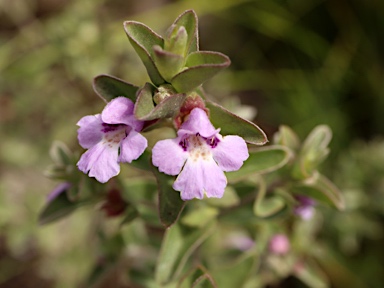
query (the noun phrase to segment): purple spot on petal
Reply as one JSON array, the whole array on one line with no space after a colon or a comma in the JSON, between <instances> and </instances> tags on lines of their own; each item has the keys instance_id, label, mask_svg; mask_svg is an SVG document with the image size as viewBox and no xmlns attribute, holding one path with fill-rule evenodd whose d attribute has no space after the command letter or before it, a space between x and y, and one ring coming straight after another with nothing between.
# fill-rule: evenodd
<instances>
[{"instance_id":1,"label":"purple spot on petal","mask_svg":"<svg viewBox=\"0 0 384 288\"><path fill-rule=\"evenodd\" d=\"M213 138L206 139L206 143L212 147L210 148L214 148L217 147L217 146L220 141L217 137L211 137Z\"/></svg>"},{"instance_id":2,"label":"purple spot on petal","mask_svg":"<svg viewBox=\"0 0 384 288\"><path fill-rule=\"evenodd\" d=\"M187 151L188 145L188 139L186 138L184 139L179 142L179 145L184 149L182 150Z\"/></svg>"},{"instance_id":3,"label":"purple spot on petal","mask_svg":"<svg viewBox=\"0 0 384 288\"><path fill-rule=\"evenodd\" d=\"M115 131L119 129L123 126L124 126L126 125L118 124L112 124L102 123L103 129L102 127L101 132L106 133Z\"/></svg>"}]
</instances>

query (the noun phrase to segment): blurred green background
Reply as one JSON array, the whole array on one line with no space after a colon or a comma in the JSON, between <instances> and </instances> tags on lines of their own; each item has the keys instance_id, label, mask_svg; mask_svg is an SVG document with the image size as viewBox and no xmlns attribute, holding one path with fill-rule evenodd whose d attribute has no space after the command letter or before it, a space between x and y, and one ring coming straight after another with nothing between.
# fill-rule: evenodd
<instances>
[{"instance_id":1,"label":"blurred green background","mask_svg":"<svg viewBox=\"0 0 384 288\"><path fill-rule=\"evenodd\" d=\"M48 194L57 184L43 176L44 169L50 164L49 151L52 141L61 140L74 150L81 151L76 140L76 122L85 115L98 113L104 105L92 90L92 78L100 74L111 74L139 86L148 80L145 69L125 36L122 24L124 20L140 21L162 33L180 13L187 9L194 9L199 17L200 49L223 52L231 58L232 65L204 86L218 103L236 96L244 104L254 106L258 112L255 122L265 130L270 139L280 124L290 125L303 139L317 124L328 124L333 131L332 151L323 172L339 186L346 196L347 208L345 212L324 211L330 221L325 221L321 237L333 255L333 266L327 268L334 287L344 287L345 279L354 275L358 287L382 287L384 280L383 220L384 216L384 46L384 1L332 0L182 0L178 1L162 0L125 1L119 0L36 0L22 1L0 0L0 116L1 130L0 153L0 287L75 287L88 271L95 251L93 249L89 231L90 223L97 220L86 216L93 211L84 210L54 225L43 227L37 225L37 215Z\"/></svg>"}]
</instances>

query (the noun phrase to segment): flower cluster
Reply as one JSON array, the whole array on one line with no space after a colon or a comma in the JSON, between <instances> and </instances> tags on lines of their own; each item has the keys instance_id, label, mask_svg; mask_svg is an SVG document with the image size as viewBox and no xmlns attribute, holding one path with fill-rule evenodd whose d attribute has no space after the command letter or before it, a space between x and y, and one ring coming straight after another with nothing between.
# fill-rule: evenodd
<instances>
[{"instance_id":1,"label":"flower cluster","mask_svg":"<svg viewBox=\"0 0 384 288\"><path fill-rule=\"evenodd\" d=\"M174 189L181 192L181 199L190 200L194 198L202 199L204 196L222 198L227 182L224 172L238 170L249 156L246 143L241 137L232 135L225 136L219 135L220 129L215 129L209 120L207 113L202 108L193 108L178 130L176 138L159 141L153 148L152 155L152 162L154 166L159 167L159 171L169 175L178 176L173 185ZM144 122L136 119L134 115L134 103L126 97L117 97L109 102L101 114L83 117L79 122L78 137L79 142L82 147L88 149L81 157L77 165L80 170L102 183L119 174L120 170L119 163L137 160L147 147L147 139L139 133L143 129Z\"/></svg>"}]
</instances>

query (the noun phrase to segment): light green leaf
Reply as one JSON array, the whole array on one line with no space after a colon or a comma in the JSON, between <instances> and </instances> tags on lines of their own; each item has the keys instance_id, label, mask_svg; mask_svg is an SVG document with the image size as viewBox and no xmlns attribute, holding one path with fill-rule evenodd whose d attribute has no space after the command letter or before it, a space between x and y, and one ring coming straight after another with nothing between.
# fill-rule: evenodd
<instances>
[{"instance_id":1,"label":"light green leaf","mask_svg":"<svg viewBox=\"0 0 384 288\"><path fill-rule=\"evenodd\" d=\"M217 128L221 128L220 134L225 135L237 135L243 138L247 142L251 144L261 145L265 144L268 140L265 134L257 125L234 114L217 104L210 101L206 101L206 105L210 112L210 119L213 125Z\"/></svg>"},{"instance_id":2,"label":"light green leaf","mask_svg":"<svg viewBox=\"0 0 384 288\"><path fill-rule=\"evenodd\" d=\"M157 45L164 48L164 41L162 37L157 34L151 29L145 25L141 23L133 21L125 21L124 24L124 28L131 44L141 59L147 70L149 76L151 80L155 85L159 85L165 83L165 81L160 74L153 60L153 46Z\"/></svg>"},{"instance_id":3,"label":"light green leaf","mask_svg":"<svg viewBox=\"0 0 384 288\"><path fill-rule=\"evenodd\" d=\"M214 219L215 219L219 212L217 208L212 207L208 206L201 206L191 211L182 218L181 221L184 224L188 226L201 228L205 226Z\"/></svg>"},{"instance_id":4,"label":"light green leaf","mask_svg":"<svg viewBox=\"0 0 384 288\"><path fill-rule=\"evenodd\" d=\"M184 12L175 20L175 21L171 27L172 28L173 26L180 27L182 26L185 27L188 37L185 53L186 52L185 56L193 52L198 51L199 40L198 35L198 18L196 14L193 10L188 10Z\"/></svg>"},{"instance_id":5,"label":"light green leaf","mask_svg":"<svg viewBox=\"0 0 384 288\"><path fill-rule=\"evenodd\" d=\"M93 86L94 90L104 101L108 102L113 99L117 97L122 96L129 98L134 104L136 100L136 94L139 88L137 86L133 85L115 77L107 75L100 75L95 77L93 82Z\"/></svg>"},{"instance_id":6,"label":"light green leaf","mask_svg":"<svg viewBox=\"0 0 384 288\"><path fill-rule=\"evenodd\" d=\"M171 79L171 83L175 89L179 92L184 93L189 92L199 86L206 81L211 78L223 69L230 65L230 59L225 55L218 52L202 51L198 51L190 54L188 56L185 64L186 68Z\"/></svg>"},{"instance_id":7,"label":"light green leaf","mask_svg":"<svg viewBox=\"0 0 384 288\"><path fill-rule=\"evenodd\" d=\"M279 126L279 131L275 133L274 138L274 143L278 145L286 146L294 151L298 150L298 149L300 145L300 141L297 135L290 127L283 125Z\"/></svg>"},{"instance_id":8,"label":"light green leaf","mask_svg":"<svg viewBox=\"0 0 384 288\"><path fill-rule=\"evenodd\" d=\"M329 284L329 280L328 280L326 275L325 274L315 262L308 259L307 258L306 262L294 269L294 275L309 287L324 288L330 287Z\"/></svg>"},{"instance_id":9,"label":"light green leaf","mask_svg":"<svg viewBox=\"0 0 384 288\"><path fill-rule=\"evenodd\" d=\"M275 145L259 148L254 148L249 150L249 157L244 163L242 167L237 171L227 173L227 180L232 181L245 178L252 174L259 173L259 174L272 172L284 166L291 159L292 155L291 150L283 146Z\"/></svg>"},{"instance_id":10,"label":"light green leaf","mask_svg":"<svg viewBox=\"0 0 384 288\"><path fill-rule=\"evenodd\" d=\"M176 224L166 230L163 240L160 252L157 263L155 274L155 278L156 282L160 285L160 287L170 281L173 272L178 258L180 257L181 251L184 243L182 234L180 226Z\"/></svg>"},{"instance_id":11,"label":"light green leaf","mask_svg":"<svg viewBox=\"0 0 384 288\"><path fill-rule=\"evenodd\" d=\"M329 153L328 145L332 137L332 132L328 126L323 125L319 125L313 129L304 142L300 153L299 160L299 165L300 173L296 167L295 171L295 175L303 178L310 177L314 172L319 164L326 158Z\"/></svg>"}]
</instances>

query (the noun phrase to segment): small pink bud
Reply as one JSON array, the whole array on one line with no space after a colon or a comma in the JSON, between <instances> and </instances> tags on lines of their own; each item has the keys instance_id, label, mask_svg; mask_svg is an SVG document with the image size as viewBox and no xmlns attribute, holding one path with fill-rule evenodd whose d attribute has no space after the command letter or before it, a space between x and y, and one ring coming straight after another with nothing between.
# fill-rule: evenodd
<instances>
[{"instance_id":1,"label":"small pink bud","mask_svg":"<svg viewBox=\"0 0 384 288\"><path fill-rule=\"evenodd\" d=\"M290 243L289 240L286 235L282 234L275 234L271 239L269 243L269 249L272 253L276 254L283 255L289 252L290 247Z\"/></svg>"}]
</instances>

